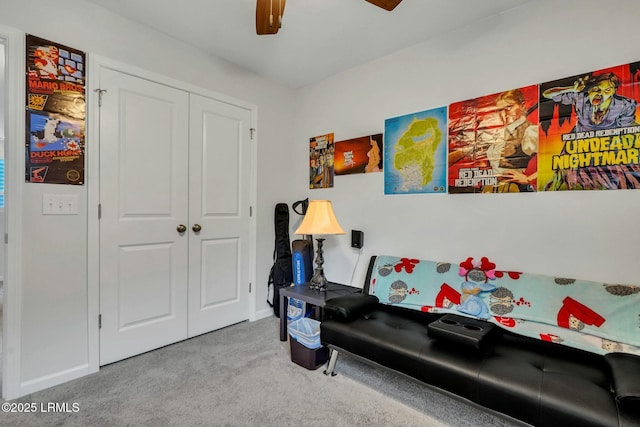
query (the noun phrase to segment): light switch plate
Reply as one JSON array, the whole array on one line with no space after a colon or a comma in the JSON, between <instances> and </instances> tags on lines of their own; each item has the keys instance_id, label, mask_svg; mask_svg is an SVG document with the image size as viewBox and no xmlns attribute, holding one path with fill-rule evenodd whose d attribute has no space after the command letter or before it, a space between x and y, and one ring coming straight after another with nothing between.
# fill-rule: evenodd
<instances>
[{"instance_id":1,"label":"light switch plate","mask_svg":"<svg viewBox=\"0 0 640 427\"><path fill-rule=\"evenodd\" d=\"M43 215L78 215L78 195L54 194L43 194Z\"/></svg>"}]
</instances>

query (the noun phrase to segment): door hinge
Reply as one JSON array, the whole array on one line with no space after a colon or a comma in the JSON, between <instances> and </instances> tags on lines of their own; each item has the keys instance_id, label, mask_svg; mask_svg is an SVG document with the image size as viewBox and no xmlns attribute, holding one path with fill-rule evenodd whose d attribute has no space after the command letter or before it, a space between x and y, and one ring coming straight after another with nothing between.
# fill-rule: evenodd
<instances>
[{"instance_id":1,"label":"door hinge","mask_svg":"<svg viewBox=\"0 0 640 427\"><path fill-rule=\"evenodd\" d=\"M102 211L102 209L101 204L98 204L98 219L101 219Z\"/></svg>"},{"instance_id":2,"label":"door hinge","mask_svg":"<svg viewBox=\"0 0 640 427\"><path fill-rule=\"evenodd\" d=\"M250 281L249 286L249 293L253 292L252 291L252 284Z\"/></svg>"},{"instance_id":3,"label":"door hinge","mask_svg":"<svg viewBox=\"0 0 640 427\"><path fill-rule=\"evenodd\" d=\"M107 92L107 90L99 89L95 89L94 92L98 93L98 106L101 107L102 105L102 99L103 93Z\"/></svg>"},{"instance_id":4,"label":"door hinge","mask_svg":"<svg viewBox=\"0 0 640 427\"><path fill-rule=\"evenodd\" d=\"M252 217L252 206L250 206L249 209L249 216Z\"/></svg>"},{"instance_id":5,"label":"door hinge","mask_svg":"<svg viewBox=\"0 0 640 427\"><path fill-rule=\"evenodd\" d=\"M8 233L6 233L5 232L4 237L5 244L6 244L10 243L8 241Z\"/></svg>"},{"instance_id":6,"label":"door hinge","mask_svg":"<svg viewBox=\"0 0 640 427\"><path fill-rule=\"evenodd\" d=\"M98 319L98 326L100 330L102 326L102 316L103 315L99 314Z\"/></svg>"},{"instance_id":7,"label":"door hinge","mask_svg":"<svg viewBox=\"0 0 640 427\"><path fill-rule=\"evenodd\" d=\"M250 139L253 140L254 138L255 133L256 129L254 128L250 128Z\"/></svg>"}]
</instances>

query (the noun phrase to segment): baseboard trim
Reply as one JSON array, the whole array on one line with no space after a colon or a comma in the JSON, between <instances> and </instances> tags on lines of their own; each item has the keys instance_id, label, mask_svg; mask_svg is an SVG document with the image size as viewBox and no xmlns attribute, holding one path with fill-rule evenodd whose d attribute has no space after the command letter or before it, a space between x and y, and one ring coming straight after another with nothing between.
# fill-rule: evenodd
<instances>
[{"instance_id":1,"label":"baseboard trim","mask_svg":"<svg viewBox=\"0 0 640 427\"><path fill-rule=\"evenodd\" d=\"M92 373L97 372L97 370L92 370L89 368L89 364L84 364L62 371L37 378L20 383L20 396L12 396L15 397L19 397L61 384L69 381L77 379Z\"/></svg>"},{"instance_id":2,"label":"baseboard trim","mask_svg":"<svg viewBox=\"0 0 640 427\"><path fill-rule=\"evenodd\" d=\"M256 312L255 315L255 319L252 320L254 321L260 320L270 316L274 316L274 313L272 308L268 308Z\"/></svg>"}]
</instances>

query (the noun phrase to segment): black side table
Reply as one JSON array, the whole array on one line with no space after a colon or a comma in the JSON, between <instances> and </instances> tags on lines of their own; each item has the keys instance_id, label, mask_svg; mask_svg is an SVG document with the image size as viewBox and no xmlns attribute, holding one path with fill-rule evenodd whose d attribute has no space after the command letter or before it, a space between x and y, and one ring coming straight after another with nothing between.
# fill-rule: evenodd
<instances>
[{"instance_id":1,"label":"black side table","mask_svg":"<svg viewBox=\"0 0 640 427\"><path fill-rule=\"evenodd\" d=\"M329 299L348 294L362 292L362 289L337 283L329 282L325 291L321 291L310 288L308 283L287 287L281 288L280 293L280 341L287 341L287 325L288 297L294 298L315 306L315 318L322 321L322 308Z\"/></svg>"}]
</instances>

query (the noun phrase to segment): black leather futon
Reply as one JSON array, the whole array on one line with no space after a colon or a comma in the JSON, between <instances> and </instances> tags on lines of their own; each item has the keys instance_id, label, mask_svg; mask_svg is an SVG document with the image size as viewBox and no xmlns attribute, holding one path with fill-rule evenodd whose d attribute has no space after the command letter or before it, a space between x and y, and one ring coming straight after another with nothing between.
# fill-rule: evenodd
<instances>
[{"instance_id":1,"label":"black leather futon","mask_svg":"<svg viewBox=\"0 0 640 427\"><path fill-rule=\"evenodd\" d=\"M376 297L367 293L372 260L362 294L348 295L327 301L324 320L321 325L321 341L333 351L326 374L334 374L339 353L345 352L412 377L428 385L493 411L535 426L625 427L640 426L640 356L624 353L610 353L605 356L558 344L521 336L484 321L448 314L422 312L380 303Z\"/></svg>"}]
</instances>

